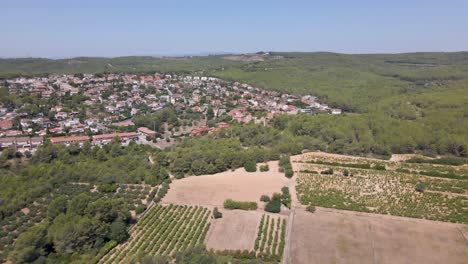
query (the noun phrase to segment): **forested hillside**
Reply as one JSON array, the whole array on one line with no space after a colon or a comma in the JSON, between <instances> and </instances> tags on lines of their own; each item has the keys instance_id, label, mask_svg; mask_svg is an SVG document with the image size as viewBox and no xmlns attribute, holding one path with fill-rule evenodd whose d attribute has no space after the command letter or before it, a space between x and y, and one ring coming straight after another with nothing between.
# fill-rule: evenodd
<instances>
[{"instance_id":1,"label":"forested hillside","mask_svg":"<svg viewBox=\"0 0 468 264\"><path fill-rule=\"evenodd\" d=\"M184 73L198 75L217 76L228 80L244 82L263 88L295 94L313 94L331 106L343 109L346 113L340 117L330 116L298 117L291 122L291 131L298 136L310 136L321 143L324 150L352 154L380 154L422 152L429 155L444 154L466 156L468 140L468 62L468 52L456 53L428 53L353 55L326 53L263 53L238 57L234 60L219 56L172 58L132 57L106 58L79 58L58 60L38 59L0 59L0 77L17 76L25 74L118 72L141 73ZM249 56L256 56L257 60L245 60Z\"/></svg>"}]
</instances>

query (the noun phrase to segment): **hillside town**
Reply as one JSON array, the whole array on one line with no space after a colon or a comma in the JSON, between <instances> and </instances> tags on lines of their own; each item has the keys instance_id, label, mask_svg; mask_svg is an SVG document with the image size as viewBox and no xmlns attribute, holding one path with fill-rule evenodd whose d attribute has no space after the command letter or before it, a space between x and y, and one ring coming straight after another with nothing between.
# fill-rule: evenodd
<instances>
[{"instance_id":1,"label":"hillside town","mask_svg":"<svg viewBox=\"0 0 468 264\"><path fill-rule=\"evenodd\" d=\"M0 87L4 86L6 97L0 107L0 150L13 147L20 151L33 151L47 140L54 144L82 144L87 141L95 145L108 144L114 137L118 137L124 146L132 141L142 144L152 144L157 147L163 147L185 137L193 137L215 132L220 129L227 128L234 123L242 124L251 122L265 124L276 115L282 113L291 115L324 113L331 114L341 114L342 110L332 108L320 102L316 96L310 95L299 96L271 91L243 83L226 81L213 77L166 74L138 75L132 74L77 74L73 75L52 75L45 77L17 78L4 80Z\"/></svg>"}]
</instances>

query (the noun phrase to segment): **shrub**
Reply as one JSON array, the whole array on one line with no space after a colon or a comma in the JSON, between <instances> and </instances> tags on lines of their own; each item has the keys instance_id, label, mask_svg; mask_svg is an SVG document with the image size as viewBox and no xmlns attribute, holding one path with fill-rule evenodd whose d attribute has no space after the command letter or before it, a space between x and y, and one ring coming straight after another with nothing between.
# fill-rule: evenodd
<instances>
[{"instance_id":1,"label":"shrub","mask_svg":"<svg viewBox=\"0 0 468 264\"><path fill-rule=\"evenodd\" d=\"M425 189L425 184L421 182L420 181L417 185L416 183L415 190L418 192L423 193Z\"/></svg>"},{"instance_id":2,"label":"shrub","mask_svg":"<svg viewBox=\"0 0 468 264\"><path fill-rule=\"evenodd\" d=\"M279 213L281 210L281 204L280 202L276 200L271 200L273 201L268 202L265 207L264 210L267 212L275 213Z\"/></svg>"},{"instance_id":3,"label":"shrub","mask_svg":"<svg viewBox=\"0 0 468 264\"><path fill-rule=\"evenodd\" d=\"M219 211L217 207L215 207L213 211L213 218L215 219L222 218L222 213L220 212Z\"/></svg>"},{"instance_id":4,"label":"shrub","mask_svg":"<svg viewBox=\"0 0 468 264\"><path fill-rule=\"evenodd\" d=\"M285 175L287 178L291 178L293 175L294 174L292 169L291 168L287 168L286 170L285 168Z\"/></svg>"},{"instance_id":5,"label":"shrub","mask_svg":"<svg viewBox=\"0 0 468 264\"><path fill-rule=\"evenodd\" d=\"M224 208L227 209L232 209L251 210L256 210L257 208L257 203L255 202L239 201L235 201L231 199L228 199L224 201Z\"/></svg>"},{"instance_id":6,"label":"shrub","mask_svg":"<svg viewBox=\"0 0 468 264\"><path fill-rule=\"evenodd\" d=\"M311 212L309 213L314 213L316 210L315 206L311 205L309 205L306 207L306 211Z\"/></svg>"},{"instance_id":7,"label":"shrub","mask_svg":"<svg viewBox=\"0 0 468 264\"><path fill-rule=\"evenodd\" d=\"M269 171L269 167L266 163L265 165L261 165L259 169L260 169L261 172L264 172Z\"/></svg>"},{"instance_id":8,"label":"shrub","mask_svg":"<svg viewBox=\"0 0 468 264\"><path fill-rule=\"evenodd\" d=\"M450 157L434 159L429 159L421 157L416 157L406 160L407 163L423 163L436 164L449 165L458 166L462 165L466 163L466 160L465 160L461 158L454 157Z\"/></svg>"},{"instance_id":9,"label":"shrub","mask_svg":"<svg viewBox=\"0 0 468 264\"><path fill-rule=\"evenodd\" d=\"M327 169L323 171L321 171L321 174L326 175L332 175L334 172L332 168L328 168L330 169Z\"/></svg>"},{"instance_id":10,"label":"shrub","mask_svg":"<svg viewBox=\"0 0 468 264\"><path fill-rule=\"evenodd\" d=\"M117 188L117 185L113 184L105 183L106 184L101 184L98 186L98 190L99 192L108 193L112 193L116 192Z\"/></svg>"},{"instance_id":11,"label":"shrub","mask_svg":"<svg viewBox=\"0 0 468 264\"><path fill-rule=\"evenodd\" d=\"M266 195L262 195L260 198L260 201L265 202L270 202L270 197Z\"/></svg>"},{"instance_id":12,"label":"shrub","mask_svg":"<svg viewBox=\"0 0 468 264\"><path fill-rule=\"evenodd\" d=\"M343 176L349 176L349 172L346 168L343 172Z\"/></svg>"},{"instance_id":13,"label":"shrub","mask_svg":"<svg viewBox=\"0 0 468 264\"><path fill-rule=\"evenodd\" d=\"M247 161L244 165L244 169L248 172L256 172L257 169L255 161L251 160Z\"/></svg>"},{"instance_id":14,"label":"shrub","mask_svg":"<svg viewBox=\"0 0 468 264\"><path fill-rule=\"evenodd\" d=\"M373 169L378 170L386 170L386 169L385 165L379 164L377 164L373 166Z\"/></svg>"},{"instance_id":15,"label":"shrub","mask_svg":"<svg viewBox=\"0 0 468 264\"><path fill-rule=\"evenodd\" d=\"M300 170L301 173L315 174L319 174L318 173L317 171L305 169L306 170Z\"/></svg>"}]
</instances>

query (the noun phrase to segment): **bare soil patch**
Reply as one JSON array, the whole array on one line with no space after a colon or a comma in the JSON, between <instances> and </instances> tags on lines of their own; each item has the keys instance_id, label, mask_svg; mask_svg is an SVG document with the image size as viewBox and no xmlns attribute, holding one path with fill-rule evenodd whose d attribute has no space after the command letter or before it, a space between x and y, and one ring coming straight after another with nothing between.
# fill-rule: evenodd
<instances>
[{"instance_id":1,"label":"bare soil patch","mask_svg":"<svg viewBox=\"0 0 468 264\"><path fill-rule=\"evenodd\" d=\"M211 227L206 240L206 245L208 249L221 250L253 250L255 241L256 238L261 217L263 213L254 211L231 210L219 210L223 213L223 217L212 221Z\"/></svg>"},{"instance_id":2,"label":"bare soil patch","mask_svg":"<svg viewBox=\"0 0 468 264\"><path fill-rule=\"evenodd\" d=\"M290 179L286 178L283 173L278 172L278 161L272 161L268 163L270 170L266 172L262 172L258 171L253 173L246 172L242 167L234 171L229 171L211 175L193 176L178 180L173 181L170 189L162 201L164 203L170 203L188 205L217 206L222 208L224 200L229 198L241 201L257 201L260 208L263 204L258 201L262 194L271 195L276 192L280 192L282 187L289 184Z\"/></svg>"},{"instance_id":3,"label":"bare soil patch","mask_svg":"<svg viewBox=\"0 0 468 264\"><path fill-rule=\"evenodd\" d=\"M468 263L468 244L463 234L467 227L463 225L453 224L423 220L369 214L318 208L316 212L312 214L301 209L296 209L295 219L292 227L290 263L383 263Z\"/></svg>"}]
</instances>

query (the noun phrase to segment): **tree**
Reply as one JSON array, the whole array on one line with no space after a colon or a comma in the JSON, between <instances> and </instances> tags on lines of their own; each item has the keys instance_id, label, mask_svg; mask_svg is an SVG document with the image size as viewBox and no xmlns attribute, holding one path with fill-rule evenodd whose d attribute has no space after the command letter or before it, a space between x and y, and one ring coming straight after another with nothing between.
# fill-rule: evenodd
<instances>
[{"instance_id":1,"label":"tree","mask_svg":"<svg viewBox=\"0 0 468 264\"><path fill-rule=\"evenodd\" d=\"M260 201L265 202L270 202L270 197L267 195L263 195L260 197Z\"/></svg>"},{"instance_id":2,"label":"tree","mask_svg":"<svg viewBox=\"0 0 468 264\"><path fill-rule=\"evenodd\" d=\"M268 164L265 164L260 166L260 171L263 172L269 171L269 168Z\"/></svg>"},{"instance_id":3,"label":"tree","mask_svg":"<svg viewBox=\"0 0 468 264\"><path fill-rule=\"evenodd\" d=\"M15 242L13 251L10 253L9 258L13 263L30 263L37 259L37 258L46 254L46 246L48 242L46 235L47 235L47 224L43 223L38 225L33 226L26 231L20 234Z\"/></svg>"},{"instance_id":4,"label":"tree","mask_svg":"<svg viewBox=\"0 0 468 264\"><path fill-rule=\"evenodd\" d=\"M126 240L128 237L127 227L124 221L120 219L115 220L110 226L110 230L109 237L110 239L120 243Z\"/></svg>"},{"instance_id":5,"label":"tree","mask_svg":"<svg viewBox=\"0 0 468 264\"><path fill-rule=\"evenodd\" d=\"M349 170L345 169L343 172L343 176L349 176Z\"/></svg>"},{"instance_id":6,"label":"tree","mask_svg":"<svg viewBox=\"0 0 468 264\"><path fill-rule=\"evenodd\" d=\"M223 216L221 212L220 213L217 207L215 207L213 211L213 218L215 219L222 218L222 216Z\"/></svg>"},{"instance_id":7,"label":"tree","mask_svg":"<svg viewBox=\"0 0 468 264\"><path fill-rule=\"evenodd\" d=\"M90 198L86 193L82 193L80 194L69 201L67 213L72 214L74 214L82 216L85 214L85 211L91 199Z\"/></svg>"},{"instance_id":8,"label":"tree","mask_svg":"<svg viewBox=\"0 0 468 264\"><path fill-rule=\"evenodd\" d=\"M212 108L210 106L207 110L206 116L208 120L210 120L214 118L214 112Z\"/></svg>"},{"instance_id":9,"label":"tree","mask_svg":"<svg viewBox=\"0 0 468 264\"><path fill-rule=\"evenodd\" d=\"M422 182L420 182L416 184L415 189L417 192L423 193L425 190L425 184Z\"/></svg>"},{"instance_id":10,"label":"tree","mask_svg":"<svg viewBox=\"0 0 468 264\"><path fill-rule=\"evenodd\" d=\"M266 204L264 210L267 212L275 213L279 213L281 210L281 203L279 201L275 200L272 200Z\"/></svg>"},{"instance_id":11,"label":"tree","mask_svg":"<svg viewBox=\"0 0 468 264\"><path fill-rule=\"evenodd\" d=\"M47 216L48 220L51 222L59 215L64 213L67 211L67 207L68 203L67 204L68 198L64 195L62 195L57 197L51 201L48 207Z\"/></svg>"},{"instance_id":12,"label":"tree","mask_svg":"<svg viewBox=\"0 0 468 264\"><path fill-rule=\"evenodd\" d=\"M96 156L97 160L102 161L107 161L108 157L107 159L107 154L105 150L103 148L99 148L99 149L96 154Z\"/></svg>"},{"instance_id":13,"label":"tree","mask_svg":"<svg viewBox=\"0 0 468 264\"><path fill-rule=\"evenodd\" d=\"M59 253L71 253L78 252L84 249L90 249L97 248L104 245L106 237L108 233L108 225L105 224L94 218L68 215L62 214L56 218L53 224L49 227L48 234L54 245L54 249Z\"/></svg>"},{"instance_id":14,"label":"tree","mask_svg":"<svg viewBox=\"0 0 468 264\"><path fill-rule=\"evenodd\" d=\"M256 172L257 169L256 164L254 160L250 160L246 162L245 161L244 168L247 172Z\"/></svg>"}]
</instances>

